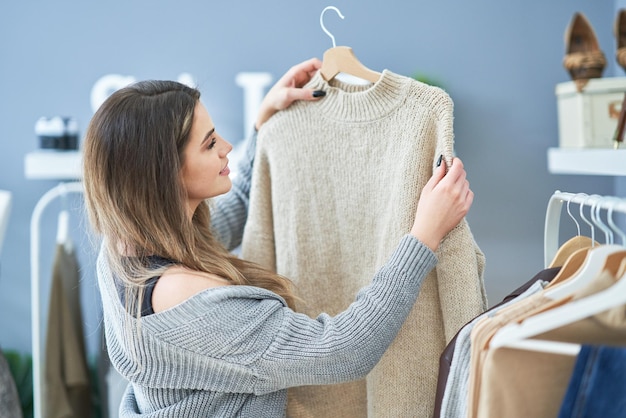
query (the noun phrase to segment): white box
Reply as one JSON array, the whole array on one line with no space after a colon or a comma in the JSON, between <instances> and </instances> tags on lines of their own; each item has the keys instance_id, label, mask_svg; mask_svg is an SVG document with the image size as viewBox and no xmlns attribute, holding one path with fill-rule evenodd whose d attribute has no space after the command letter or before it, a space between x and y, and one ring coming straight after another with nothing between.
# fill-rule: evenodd
<instances>
[{"instance_id":1,"label":"white box","mask_svg":"<svg viewBox=\"0 0 626 418\"><path fill-rule=\"evenodd\" d=\"M573 81L556 84L559 136L559 147L564 148L614 148L613 140L626 88L626 77L609 77L605 78L590 79L582 92L578 92Z\"/></svg>"}]
</instances>

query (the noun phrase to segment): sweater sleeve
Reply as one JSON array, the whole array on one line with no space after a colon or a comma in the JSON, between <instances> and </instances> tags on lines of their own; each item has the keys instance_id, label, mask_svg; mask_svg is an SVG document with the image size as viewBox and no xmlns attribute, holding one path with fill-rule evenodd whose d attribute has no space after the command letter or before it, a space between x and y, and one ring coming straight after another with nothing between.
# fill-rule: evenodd
<instances>
[{"instance_id":1,"label":"sweater sleeve","mask_svg":"<svg viewBox=\"0 0 626 418\"><path fill-rule=\"evenodd\" d=\"M284 307L274 314L280 318L280 325L274 333L273 340L261 357L253 365L258 378L254 393L261 394L295 386L338 383L363 378L378 362L395 337L414 304L423 280L436 263L436 257L432 251L412 236L407 235L402 240L390 259L376 274L370 285L362 289L347 310L333 317L322 313L315 320Z\"/></svg>"},{"instance_id":2,"label":"sweater sleeve","mask_svg":"<svg viewBox=\"0 0 626 418\"><path fill-rule=\"evenodd\" d=\"M426 246L411 235L404 236L388 261L379 269L368 286L363 287L352 304L344 311L333 317L323 313L316 318L292 311L279 296L267 290L249 286L226 286L204 291L169 310L142 318L141 357L136 364L129 360L128 348L120 344L131 344L122 337L121 320L108 320L110 331L107 337L113 363L135 383L152 387L172 387L233 393L253 393L259 395L301 385L337 383L362 378L374 367L395 337L415 302L424 279L437 263L436 255ZM113 290L109 289L110 299L115 297ZM136 367L145 369L136 374ZM104 303L110 313L110 303Z\"/></svg>"},{"instance_id":3,"label":"sweater sleeve","mask_svg":"<svg viewBox=\"0 0 626 418\"><path fill-rule=\"evenodd\" d=\"M237 174L232 182L232 187L229 192L214 199L211 206L211 222L213 230L220 241L227 249L232 250L239 246L242 240L244 228L248 214L250 189L257 139L257 132L255 128L253 132L243 145L243 153L241 159L238 164Z\"/></svg>"}]
</instances>

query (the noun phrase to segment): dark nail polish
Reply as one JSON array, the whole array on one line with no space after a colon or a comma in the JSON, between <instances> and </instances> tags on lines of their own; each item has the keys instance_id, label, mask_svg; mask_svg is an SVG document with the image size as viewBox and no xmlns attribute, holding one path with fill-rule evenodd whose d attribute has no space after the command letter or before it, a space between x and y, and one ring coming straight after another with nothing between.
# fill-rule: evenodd
<instances>
[{"instance_id":1,"label":"dark nail polish","mask_svg":"<svg viewBox=\"0 0 626 418\"><path fill-rule=\"evenodd\" d=\"M322 90L316 90L312 92L312 96L316 98L319 97L324 97L326 94L326 92Z\"/></svg>"},{"instance_id":2,"label":"dark nail polish","mask_svg":"<svg viewBox=\"0 0 626 418\"><path fill-rule=\"evenodd\" d=\"M443 157L443 155L440 155L437 161L437 162L436 166L439 167L441 165Z\"/></svg>"}]
</instances>

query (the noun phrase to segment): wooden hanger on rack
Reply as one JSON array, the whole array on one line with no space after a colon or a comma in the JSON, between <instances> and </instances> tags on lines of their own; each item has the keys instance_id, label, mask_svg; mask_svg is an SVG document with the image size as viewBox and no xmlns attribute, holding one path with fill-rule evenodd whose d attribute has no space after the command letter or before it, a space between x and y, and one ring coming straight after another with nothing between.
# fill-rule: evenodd
<instances>
[{"instance_id":1,"label":"wooden hanger on rack","mask_svg":"<svg viewBox=\"0 0 626 418\"><path fill-rule=\"evenodd\" d=\"M327 30L323 22L323 17L325 12L330 9L336 11L341 19L345 18L335 6L328 6L322 12L320 16L320 24L323 30L332 40L333 47L324 52L322 66L320 70L322 77L327 81L331 80L341 73L348 74L365 80L374 83L380 79L380 73L370 69L361 63L355 55L352 49L346 46L336 46L335 39L333 35Z\"/></svg>"},{"instance_id":2,"label":"wooden hanger on rack","mask_svg":"<svg viewBox=\"0 0 626 418\"><path fill-rule=\"evenodd\" d=\"M560 295L552 294L552 298L571 295L575 291L581 288L581 283L587 282L590 274L609 274L616 279L614 284L603 290L583 298L565 303L527 318L520 322L507 325L498 330L490 342L491 348L506 347L569 355L576 355L580 348L580 344L566 342L541 340L532 338L544 333L595 315L613 308L626 304L626 234L614 224L612 217L613 209L619 207L621 211L626 213L626 200L612 198L607 202L605 197L603 202L598 201L592 212L592 219L602 230L605 226L599 218L600 202L607 208L608 227L605 231L607 235L607 244L598 246L589 252L589 257L581 269L573 278L577 280L567 281L565 285L575 284L571 286L557 286L545 294L559 290ZM615 245L612 237L611 228L622 237L622 245ZM582 280L576 279L578 275Z\"/></svg>"},{"instance_id":3,"label":"wooden hanger on rack","mask_svg":"<svg viewBox=\"0 0 626 418\"><path fill-rule=\"evenodd\" d=\"M590 204L591 210L591 223L584 217L582 208L585 204L586 198L582 203L580 207L580 217L592 227L592 241L594 241L595 229L594 225L605 233L605 244L591 247L586 253L582 265L569 277L562 279L557 276L558 281L553 280L550 287L546 289L545 296L556 300L571 294L575 291L585 286L601 273L604 270L608 269L615 274L621 262L620 254L625 254L626 247L612 243L612 234L609 227L603 223L599 215L600 205L600 196L588 196L588 198L593 198L594 202Z\"/></svg>"},{"instance_id":4,"label":"wooden hanger on rack","mask_svg":"<svg viewBox=\"0 0 626 418\"><path fill-rule=\"evenodd\" d=\"M591 248L599 244L594 238L594 229L593 224L589 223L584 216L582 210L583 204L580 205L580 216L585 222L591 226L591 237L581 235L581 231L580 224L572 214L570 210L570 205L573 197L570 197L567 201L566 209L569 216L575 224L577 229L577 235L567 241L559 247L552 261L548 267L561 267L560 271L546 287L550 288L562 283L574 275L582 266ZM586 194L580 193L579 195L589 196Z\"/></svg>"}]
</instances>

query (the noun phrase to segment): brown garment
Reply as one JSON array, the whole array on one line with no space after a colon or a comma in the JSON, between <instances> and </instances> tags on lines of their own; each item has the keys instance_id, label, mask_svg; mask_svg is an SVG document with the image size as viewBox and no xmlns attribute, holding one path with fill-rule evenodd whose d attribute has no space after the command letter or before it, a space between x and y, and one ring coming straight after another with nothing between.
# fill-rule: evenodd
<instances>
[{"instance_id":1,"label":"brown garment","mask_svg":"<svg viewBox=\"0 0 626 418\"><path fill-rule=\"evenodd\" d=\"M79 295L79 269L75 254L59 244L57 248L53 269L46 340L44 392L44 409L46 418L81 418L90 417L92 412L90 383L84 343Z\"/></svg>"}]
</instances>

